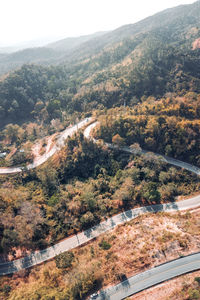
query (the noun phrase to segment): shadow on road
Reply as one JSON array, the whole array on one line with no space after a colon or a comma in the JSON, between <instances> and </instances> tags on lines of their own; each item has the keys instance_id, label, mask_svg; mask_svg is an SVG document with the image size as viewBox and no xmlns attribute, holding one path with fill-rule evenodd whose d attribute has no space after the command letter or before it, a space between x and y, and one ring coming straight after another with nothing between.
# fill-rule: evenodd
<instances>
[{"instance_id":1,"label":"shadow on road","mask_svg":"<svg viewBox=\"0 0 200 300\"><path fill-rule=\"evenodd\" d=\"M173 202L172 203L162 204L157 204L152 206L148 206L144 207L144 212L153 213L165 211L176 210L178 210L178 206L177 203Z\"/></svg>"},{"instance_id":2,"label":"shadow on road","mask_svg":"<svg viewBox=\"0 0 200 300\"><path fill-rule=\"evenodd\" d=\"M88 238L96 237L97 236L102 233L106 232L106 231L115 227L116 225L116 224L112 217L111 218L107 220L111 222L110 223L106 221L105 221L94 226L89 229L87 229L84 231L84 235ZM123 220L126 220L126 218L124 217L125 219Z\"/></svg>"},{"instance_id":3,"label":"shadow on road","mask_svg":"<svg viewBox=\"0 0 200 300\"><path fill-rule=\"evenodd\" d=\"M122 281L121 282L121 284L123 288L127 288L130 287L130 284L128 279L126 275L127 274L118 274L118 280Z\"/></svg>"},{"instance_id":4,"label":"shadow on road","mask_svg":"<svg viewBox=\"0 0 200 300\"><path fill-rule=\"evenodd\" d=\"M1 275L11 274L15 272L17 272L32 266L35 265L35 259L32 254L23 258L13 261L8 262L6 263L0 264L0 271Z\"/></svg>"},{"instance_id":5,"label":"shadow on road","mask_svg":"<svg viewBox=\"0 0 200 300\"><path fill-rule=\"evenodd\" d=\"M132 219L133 218L133 214L132 210L129 210L125 212L124 213L127 219Z\"/></svg>"},{"instance_id":6,"label":"shadow on road","mask_svg":"<svg viewBox=\"0 0 200 300\"><path fill-rule=\"evenodd\" d=\"M105 292L107 291L101 291L99 295L99 298L102 300L106 300L110 299L110 296Z\"/></svg>"},{"instance_id":7,"label":"shadow on road","mask_svg":"<svg viewBox=\"0 0 200 300\"><path fill-rule=\"evenodd\" d=\"M116 224L113 219L112 217L110 221L111 221L111 226L113 229L116 225Z\"/></svg>"},{"instance_id":8,"label":"shadow on road","mask_svg":"<svg viewBox=\"0 0 200 300\"><path fill-rule=\"evenodd\" d=\"M91 228L84 231L84 235L88 238L92 237L92 232L96 229L94 228L98 226L95 226Z\"/></svg>"}]
</instances>

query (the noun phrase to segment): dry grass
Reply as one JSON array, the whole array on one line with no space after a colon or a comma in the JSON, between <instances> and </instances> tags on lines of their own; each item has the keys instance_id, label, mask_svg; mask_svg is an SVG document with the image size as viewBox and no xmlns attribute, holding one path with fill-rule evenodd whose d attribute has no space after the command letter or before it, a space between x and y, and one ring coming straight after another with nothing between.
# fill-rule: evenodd
<instances>
[{"instance_id":1,"label":"dry grass","mask_svg":"<svg viewBox=\"0 0 200 300\"><path fill-rule=\"evenodd\" d=\"M40 288L47 289L47 281L49 285L51 280L44 279L44 273L53 279L55 289L61 290L65 287L70 284L70 278L75 278L77 273L84 272L95 269L100 270L105 275L103 278L103 287L113 284L118 283L120 274L124 274L128 277L149 268L169 260L194 252L199 251L200 245L200 224L199 220L200 212L198 211L192 214L175 213L171 214L163 213L141 216L130 222L120 226L92 241L86 245L74 250L75 259L71 271L67 272L57 269L54 260L43 265L33 268L29 274L20 279L16 274L9 278L4 277L4 283L8 284L13 287L8 299L14 299L13 296L21 295L25 290L27 295L28 291L33 294ZM103 250L99 244L103 239L112 246L109 250Z\"/></svg>"}]
</instances>

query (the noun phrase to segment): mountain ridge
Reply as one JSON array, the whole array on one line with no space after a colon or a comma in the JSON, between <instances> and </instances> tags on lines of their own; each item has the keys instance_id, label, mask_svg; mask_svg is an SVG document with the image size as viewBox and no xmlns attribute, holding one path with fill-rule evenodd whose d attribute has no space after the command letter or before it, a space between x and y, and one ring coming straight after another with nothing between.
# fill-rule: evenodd
<instances>
[{"instance_id":1,"label":"mountain ridge","mask_svg":"<svg viewBox=\"0 0 200 300\"><path fill-rule=\"evenodd\" d=\"M183 95L188 91L200 93L200 64L198 42L193 51L194 44L200 37L200 1L193 4L180 6L163 11L134 24L123 26L113 31L91 39L74 48L71 52L58 52L48 48L41 48L33 50L25 50L9 57L25 59L27 63L32 63L31 59L32 51L35 52L34 65L23 66L11 74L1 81L0 102L0 108L1 122L13 119L23 119L26 114L34 116L37 110L37 103L42 102L45 108L48 121L54 118L61 118L64 111L70 114L75 113L86 113L95 109L109 108L122 105L126 102L127 105L133 105L145 97L153 96L159 98L168 93ZM0 61L1 71L7 58L4 55ZM14 58L10 65L16 67Z\"/></svg>"},{"instance_id":2,"label":"mountain ridge","mask_svg":"<svg viewBox=\"0 0 200 300\"><path fill-rule=\"evenodd\" d=\"M46 45L46 48L50 48L59 51L69 51L74 48L87 41L91 39L99 37L107 33L106 31L101 31L103 32L97 32L92 34L79 36L77 37L68 37L57 41Z\"/></svg>"},{"instance_id":3,"label":"mountain ridge","mask_svg":"<svg viewBox=\"0 0 200 300\"><path fill-rule=\"evenodd\" d=\"M112 31L106 33L106 32L95 33L90 35L83 36L76 38L68 38L56 41L55 43L48 44L44 47L40 47L36 49L50 48L54 50L58 50L56 58L56 52L54 57L47 55L44 61L42 56L38 59L41 64L49 64L70 63L76 60L79 60L96 54L104 49L104 48L120 42L127 38L133 37L138 34L145 33L158 29L161 25L162 29L166 23L166 27L169 22L176 21L180 14L180 21L184 26L184 18L187 18L190 23L200 17L198 13L199 9L200 2L196 0L193 4L181 5L174 8L169 8L154 15L148 17L133 24L124 25ZM21 51L20 51L11 54L7 54L5 62L0 61L1 65L0 75L21 66L23 63L27 63L26 59L19 63L17 60L18 54L20 56ZM29 50L30 52L33 51L33 59L28 62L35 63L34 56L35 48ZM16 58L16 61L13 62L13 54ZM192 9L188 16L188 13L190 8ZM163 19L163 15L167 17Z\"/></svg>"}]
</instances>

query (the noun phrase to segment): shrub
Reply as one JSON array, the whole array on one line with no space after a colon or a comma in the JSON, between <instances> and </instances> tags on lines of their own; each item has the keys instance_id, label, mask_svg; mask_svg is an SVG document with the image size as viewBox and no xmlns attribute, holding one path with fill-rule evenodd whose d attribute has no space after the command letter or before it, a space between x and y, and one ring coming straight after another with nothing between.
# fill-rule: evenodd
<instances>
[{"instance_id":1,"label":"shrub","mask_svg":"<svg viewBox=\"0 0 200 300\"><path fill-rule=\"evenodd\" d=\"M6 295L8 295L9 294L11 290L11 286L10 286L6 284L5 284L3 288L2 289L3 293Z\"/></svg>"},{"instance_id":2,"label":"shrub","mask_svg":"<svg viewBox=\"0 0 200 300\"><path fill-rule=\"evenodd\" d=\"M200 299L200 292L197 290L191 290L190 288L189 293L189 298L187 298L191 300Z\"/></svg>"},{"instance_id":3,"label":"shrub","mask_svg":"<svg viewBox=\"0 0 200 300\"><path fill-rule=\"evenodd\" d=\"M103 239L99 244L99 247L103 249L104 250L108 250L112 247L111 246L108 242Z\"/></svg>"},{"instance_id":4,"label":"shrub","mask_svg":"<svg viewBox=\"0 0 200 300\"><path fill-rule=\"evenodd\" d=\"M195 281L200 285L200 277L195 277Z\"/></svg>"},{"instance_id":5,"label":"shrub","mask_svg":"<svg viewBox=\"0 0 200 300\"><path fill-rule=\"evenodd\" d=\"M59 254L55 259L57 268L70 268L72 265L72 263L74 259L74 254L71 252L64 252L66 253Z\"/></svg>"}]
</instances>

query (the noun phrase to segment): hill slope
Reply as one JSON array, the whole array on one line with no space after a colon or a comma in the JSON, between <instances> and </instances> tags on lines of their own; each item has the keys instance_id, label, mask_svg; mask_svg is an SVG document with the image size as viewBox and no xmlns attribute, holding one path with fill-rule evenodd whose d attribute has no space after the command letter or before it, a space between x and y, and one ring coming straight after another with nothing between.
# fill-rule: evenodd
<instances>
[{"instance_id":1,"label":"hill slope","mask_svg":"<svg viewBox=\"0 0 200 300\"><path fill-rule=\"evenodd\" d=\"M97 38L106 33L104 32L100 32L86 36L82 36L75 38L68 38L49 44L44 47L29 48L22 50L14 51L11 53L6 53L6 51L1 53L1 48L0 51L0 76L10 71L22 66L24 64L31 63L40 64L44 65L57 64L61 61L65 60L65 56L73 53L74 48L76 48L87 41ZM2 52L4 49L2 47Z\"/></svg>"},{"instance_id":2,"label":"hill slope","mask_svg":"<svg viewBox=\"0 0 200 300\"><path fill-rule=\"evenodd\" d=\"M70 114L76 111L82 113L98 108L117 106L125 103L131 105L148 96L161 97L170 92L181 95L189 91L200 93L200 61L199 57L200 51L199 43L200 33L200 2L198 1L193 4L181 6L164 11L135 24L124 26L116 30L82 43L76 47L74 42L73 51L58 53L52 49L42 48L22 51L0 59L0 63L11 61L14 66L16 61L21 63L34 61L46 65L50 62L57 66L52 67L26 66L12 74L0 83L0 106L1 122L6 123L13 119L27 119L37 114L37 106L42 103L42 107L46 109L47 120L54 118L62 118L62 112L66 111ZM58 43L56 47L67 41L65 41ZM58 63L62 64L61 68Z\"/></svg>"},{"instance_id":3,"label":"hill slope","mask_svg":"<svg viewBox=\"0 0 200 300\"><path fill-rule=\"evenodd\" d=\"M58 41L47 45L46 47L49 48L53 49L57 51L63 51L67 52L71 50L76 47L80 46L81 44L86 42L92 39L98 38L103 35L107 33L105 32L96 32L98 33L94 33L94 34L77 37L72 37L64 39Z\"/></svg>"}]
</instances>

